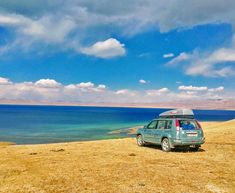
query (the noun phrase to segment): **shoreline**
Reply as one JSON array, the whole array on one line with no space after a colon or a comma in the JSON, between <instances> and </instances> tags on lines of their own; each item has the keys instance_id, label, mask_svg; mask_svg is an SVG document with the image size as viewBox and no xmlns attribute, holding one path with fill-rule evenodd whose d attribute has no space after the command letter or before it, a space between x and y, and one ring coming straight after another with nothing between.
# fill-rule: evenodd
<instances>
[{"instance_id":1,"label":"shoreline","mask_svg":"<svg viewBox=\"0 0 235 193\"><path fill-rule=\"evenodd\" d=\"M0 141L0 147L3 146L11 145L20 146L43 145L58 144L58 145L62 144L66 144L83 142L87 142L104 141L117 140L122 139L135 138L135 132L136 128L141 127L139 124L138 126L136 126L128 128L114 130L109 132L110 136L117 134L119 134L123 132L127 135L126 136L122 136L114 138L103 139L99 139L89 140L91 139L86 140L82 140L68 141L61 142L43 143L38 143L32 144L28 143L24 144L17 144L16 142L8 141ZM204 126L209 127L214 125L215 124L227 122L227 121L201 121L200 122L203 128ZM232 121L235 120L235 119L230 119L232 120L228 120L228 121ZM7 145L4 145L5 144Z\"/></svg>"},{"instance_id":2,"label":"shoreline","mask_svg":"<svg viewBox=\"0 0 235 193\"><path fill-rule=\"evenodd\" d=\"M41 103L0 103L0 105L19 106L46 106L70 107L101 107L120 108L134 108L153 109L179 109L179 107L177 106L171 105L173 106L153 106L145 104L146 105L141 105L136 104L132 105L128 104L127 105L117 104L95 104L59 104ZM220 110L231 111L235 111L235 108L215 108L207 107L209 108L201 107L185 107L184 104L182 108L187 108L195 110Z\"/></svg>"}]
</instances>

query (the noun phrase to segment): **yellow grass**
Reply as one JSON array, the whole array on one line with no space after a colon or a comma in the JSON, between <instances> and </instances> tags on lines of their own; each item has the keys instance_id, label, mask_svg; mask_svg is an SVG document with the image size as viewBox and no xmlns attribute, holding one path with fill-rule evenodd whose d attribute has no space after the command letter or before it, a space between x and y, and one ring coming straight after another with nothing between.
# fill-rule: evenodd
<instances>
[{"instance_id":1,"label":"yellow grass","mask_svg":"<svg viewBox=\"0 0 235 193\"><path fill-rule=\"evenodd\" d=\"M157 146L145 147L138 147L134 138L83 142L37 145L16 145L0 144L0 192L13 193L52 193L99 192L103 193L114 192L174 192L234 192L235 188L235 120L222 123L203 123L206 139L206 144L204 144L199 152L192 152L176 151L168 153L164 153Z\"/></svg>"}]
</instances>

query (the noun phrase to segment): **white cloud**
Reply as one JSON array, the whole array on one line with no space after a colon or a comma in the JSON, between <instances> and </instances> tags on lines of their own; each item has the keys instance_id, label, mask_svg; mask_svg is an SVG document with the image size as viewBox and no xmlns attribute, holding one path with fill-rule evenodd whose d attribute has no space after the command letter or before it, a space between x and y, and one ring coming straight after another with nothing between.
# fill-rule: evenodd
<instances>
[{"instance_id":1,"label":"white cloud","mask_svg":"<svg viewBox=\"0 0 235 193\"><path fill-rule=\"evenodd\" d=\"M9 79L1 77L0 78L0 85L5 85L12 84L12 83Z\"/></svg>"},{"instance_id":2,"label":"white cloud","mask_svg":"<svg viewBox=\"0 0 235 193\"><path fill-rule=\"evenodd\" d=\"M106 85L100 84L100 86L99 84L97 88L100 89L106 89Z\"/></svg>"},{"instance_id":3,"label":"white cloud","mask_svg":"<svg viewBox=\"0 0 235 193\"><path fill-rule=\"evenodd\" d=\"M59 14L68 15L76 19L79 26L95 26L108 25L117 27L126 33L136 33L145 30L147 30L153 26L155 27L159 27L161 31L170 31L168 30L184 27L192 27L196 25L202 25L208 23L230 23L234 22L235 15L234 12L235 6L233 0L214 0L212 4L211 1L207 0L194 1L194 0L147 0L132 0L126 1L122 0L116 1L104 0L100 1L92 0L87 1L81 0L58 1L44 0L32 3L22 3L22 1L16 1L13 3L7 3L7 1L0 1L0 6L4 11L13 12L26 12L31 17L39 16L43 14L53 12L56 18Z\"/></svg>"},{"instance_id":4,"label":"white cloud","mask_svg":"<svg viewBox=\"0 0 235 193\"><path fill-rule=\"evenodd\" d=\"M82 82L76 85L78 88L93 88L94 86L95 85L91 82Z\"/></svg>"},{"instance_id":5,"label":"white cloud","mask_svg":"<svg viewBox=\"0 0 235 193\"><path fill-rule=\"evenodd\" d=\"M25 17L21 15L13 14L7 14L5 15L0 15L0 25L3 26L14 26L23 25L27 24L30 20Z\"/></svg>"},{"instance_id":6,"label":"white cloud","mask_svg":"<svg viewBox=\"0 0 235 193\"><path fill-rule=\"evenodd\" d=\"M41 79L35 82L35 86L41 87L44 88L57 88L61 86L61 84L56 81L52 79Z\"/></svg>"},{"instance_id":7,"label":"white cloud","mask_svg":"<svg viewBox=\"0 0 235 193\"><path fill-rule=\"evenodd\" d=\"M182 62L187 61L190 57L190 55L184 52L181 53L177 56L168 62L167 65L176 65Z\"/></svg>"},{"instance_id":8,"label":"white cloud","mask_svg":"<svg viewBox=\"0 0 235 193\"><path fill-rule=\"evenodd\" d=\"M142 79L141 80L140 78L139 83L144 84L148 83L147 82L146 80Z\"/></svg>"},{"instance_id":9,"label":"white cloud","mask_svg":"<svg viewBox=\"0 0 235 193\"><path fill-rule=\"evenodd\" d=\"M207 91L208 89L209 88L205 86L199 87L198 87L190 85L191 86L179 86L178 88L179 90L188 91Z\"/></svg>"},{"instance_id":10,"label":"white cloud","mask_svg":"<svg viewBox=\"0 0 235 193\"><path fill-rule=\"evenodd\" d=\"M161 94L162 93L169 92L169 89L167 88L162 88L158 90Z\"/></svg>"},{"instance_id":11,"label":"white cloud","mask_svg":"<svg viewBox=\"0 0 235 193\"><path fill-rule=\"evenodd\" d=\"M89 47L83 48L82 47L81 52L85 54L90 55L101 58L111 58L119 56L123 56L126 53L124 44L122 44L117 40L113 38L111 38L104 41L97 42L93 45Z\"/></svg>"},{"instance_id":12,"label":"white cloud","mask_svg":"<svg viewBox=\"0 0 235 193\"><path fill-rule=\"evenodd\" d=\"M76 92L85 92L83 93L87 92L85 93L90 92L102 92L106 90L106 86L102 84L101 84L96 87L94 83L90 82L82 82L78 84L71 84L64 87L67 91L68 90Z\"/></svg>"},{"instance_id":13,"label":"white cloud","mask_svg":"<svg viewBox=\"0 0 235 193\"><path fill-rule=\"evenodd\" d=\"M191 57L191 64L186 70L186 74L191 75L201 75L211 77L224 77L234 75L235 73L232 67L230 66L225 66L221 64L235 62L235 48L220 48L204 56L200 55L202 54L197 54L197 56L193 55Z\"/></svg>"},{"instance_id":14,"label":"white cloud","mask_svg":"<svg viewBox=\"0 0 235 193\"><path fill-rule=\"evenodd\" d=\"M32 36L33 38L53 43L59 43L63 42L69 33L74 29L75 25L74 21L70 18L61 18L58 20L54 20L56 19L50 16L46 17L40 18L39 20L35 21L31 21L28 25L21 29L22 34L29 36Z\"/></svg>"},{"instance_id":15,"label":"white cloud","mask_svg":"<svg viewBox=\"0 0 235 193\"><path fill-rule=\"evenodd\" d=\"M227 48L221 48L217 50L216 50L210 55L208 56L207 60L211 61L212 62L234 62L235 60L235 49Z\"/></svg>"},{"instance_id":16,"label":"white cloud","mask_svg":"<svg viewBox=\"0 0 235 193\"><path fill-rule=\"evenodd\" d=\"M198 99L202 100L207 99L218 99L225 98L224 91L224 87L222 86L220 86L216 88L208 88L207 86L203 86L199 87L190 85L191 86L180 86L179 85L178 90L181 91L181 92L174 96L179 99L190 99L188 100Z\"/></svg>"},{"instance_id":17,"label":"white cloud","mask_svg":"<svg viewBox=\"0 0 235 193\"><path fill-rule=\"evenodd\" d=\"M160 88L162 89L154 90L147 90L146 92L147 96L157 96L168 93L170 90L167 88Z\"/></svg>"},{"instance_id":18,"label":"white cloud","mask_svg":"<svg viewBox=\"0 0 235 193\"><path fill-rule=\"evenodd\" d=\"M154 28L158 28L162 32L166 32L175 29L179 29L190 28L199 25L219 23L229 23L234 25L235 17L235 5L234 0L214 0L212 4L209 0L200 1L188 0L142 0L116 1L102 0L102 2L93 0L87 1L80 0L58 1L43 0L31 3L24 1L14 1L14 3L7 3L7 1L0 1L0 25L8 28L14 32L16 37L13 42L21 40L18 46L27 42L37 42L45 45L58 44L63 45L63 49L74 49L79 51L84 47L73 42L84 42L81 40L96 39L97 34L103 38L107 38L115 32L119 35L133 35L147 31ZM98 51L91 46L84 50L86 54L104 58L123 55L125 54L124 47L119 47L119 51L115 50L115 54L111 52L110 55L105 51L104 52Z\"/></svg>"},{"instance_id":19,"label":"white cloud","mask_svg":"<svg viewBox=\"0 0 235 193\"><path fill-rule=\"evenodd\" d=\"M220 92L224 91L224 87L223 86L219 86L221 87L213 88L208 89L209 92Z\"/></svg>"},{"instance_id":20,"label":"white cloud","mask_svg":"<svg viewBox=\"0 0 235 193\"><path fill-rule=\"evenodd\" d=\"M120 89L122 90L118 90L114 93L117 95L123 95L128 96L132 96L132 97L136 95L136 93L130 90L126 89Z\"/></svg>"},{"instance_id":21,"label":"white cloud","mask_svg":"<svg viewBox=\"0 0 235 193\"><path fill-rule=\"evenodd\" d=\"M166 53L168 54L164 54L163 57L164 58L170 58L174 57L174 54L172 53Z\"/></svg>"},{"instance_id":22,"label":"white cloud","mask_svg":"<svg viewBox=\"0 0 235 193\"><path fill-rule=\"evenodd\" d=\"M127 89L123 89L121 90L117 90L116 93L117 95L121 95L126 94L129 92Z\"/></svg>"},{"instance_id":23,"label":"white cloud","mask_svg":"<svg viewBox=\"0 0 235 193\"><path fill-rule=\"evenodd\" d=\"M235 73L234 68L230 65L235 62L235 46L231 45L233 46L229 48L220 48L209 53L200 52L196 49L192 54L182 53L178 56L174 58L169 62L166 64L169 66L175 66L180 65L183 69L186 75L197 76L199 75L209 77L225 77L235 75Z\"/></svg>"},{"instance_id":24,"label":"white cloud","mask_svg":"<svg viewBox=\"0 0 235 193\"><path fill-rule=\"evenodd\" d=\"M57 18L52 15L43 16L43 17L36 19L32 19L22 15L16 14L8 14L4 15L0 13L0 26L9 26L7 27L15 28L16 32L19 33L20 37L28 38L30 42L38 40L43 41L47 43L59 43L63 42L69 33L73 30L75 26L75 22L71 18L67 17L58 17L57 15Z\"/></svg>"},{"instance_id":25,"label":"white cloud","mask_svg":"<svg viewBox=\"0 0 235 193\"><path fill-rule=\"evenodd\" d=\"M41 79L35 82L23 82L15 83L10 81L10 80L6 78L4 79L0 79L3 84L0 84L0 102L5 100L26 101L24 102L32 101L40 103L41 102L46 102L48 103L55 102L74 103L72 102L87 103L102 103L104 104L125 103L129 104L134 103L151 103L167 101L169 102L190 100L194 100L223 99L230 99L234 98L234 92L226 92L223 86L212 88L208 88L207 86L199 87L192 86L187 86L181 87L178 92L172 91L165 87L159 89L153 90L137 91L139 90L121 89L116 91L108 89L105 84L100 84L96 85L91 82L83 82L76 84L63 85L55 80L51 79Z\"/></svg>"},{"instance_id":26,"label":"white cloud","mask_svg":"<svg viewBox=\"0 0 235 193\"><path fill-rule=\"evenodd\" d=\"M8 79L1 81L5 83L0 85L0 100L10 100L43 102L74 102L78 101L81 102L98 102L104 100L108 100L109 91L105 90L107 89L105 85L101 84L97 86L91 82L83 82L76 84L64 85L52 79L41 79L35 82L28 82L12 83ZM12 84L4 84L8 82L6 80ZM115 95L113 91L113 96ZM114 97L109 97L112 98Z\"/></svg>"}]
</instances>

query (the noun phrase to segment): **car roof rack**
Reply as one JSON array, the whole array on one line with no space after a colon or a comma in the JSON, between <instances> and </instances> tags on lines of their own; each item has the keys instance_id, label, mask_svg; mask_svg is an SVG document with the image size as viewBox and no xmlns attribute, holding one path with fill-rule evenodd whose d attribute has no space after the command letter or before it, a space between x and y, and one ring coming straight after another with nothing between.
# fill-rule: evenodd
<instances>
[{"instance_id":1,"label":"car roof rack","mask_svg":"<svg viewBox=\"0 0 235 193\"><path fill-rule=\"evenodd\" d=\"M192 119L194 118L194 114L192 110L190 109L173 109L175 110L170 110L162 113L160 114L159 115L160 118L188 118Z\"/></svg>"}]
</instances>

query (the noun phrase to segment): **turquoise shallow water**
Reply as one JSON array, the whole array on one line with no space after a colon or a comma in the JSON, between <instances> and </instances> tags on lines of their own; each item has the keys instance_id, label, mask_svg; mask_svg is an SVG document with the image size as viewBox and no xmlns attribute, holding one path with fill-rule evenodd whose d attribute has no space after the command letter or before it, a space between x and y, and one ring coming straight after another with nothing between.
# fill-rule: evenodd
<instances>
[{"instance_id":1,"label":"turquoise shallow water","mask_svg":"<svg viewBox=\"0 0 235 193\"><path fill-rule=\"evenodd\" d=\"M31 144L46 143L63 142L83 140L91 140L115 138L125 137L126 133L116 134L110 134L110 131L118 130L146 124L152 119L158 116L158 114L168 109L128 108L104 107L82 107L60 106L37 106L15 105L0 105L0 141L11 141L20 144ZM194 110L195 114L198 120L203 121L221 121L233 119L235 118L235 111L217 110Z\"/></svg>"}]
</instances>

